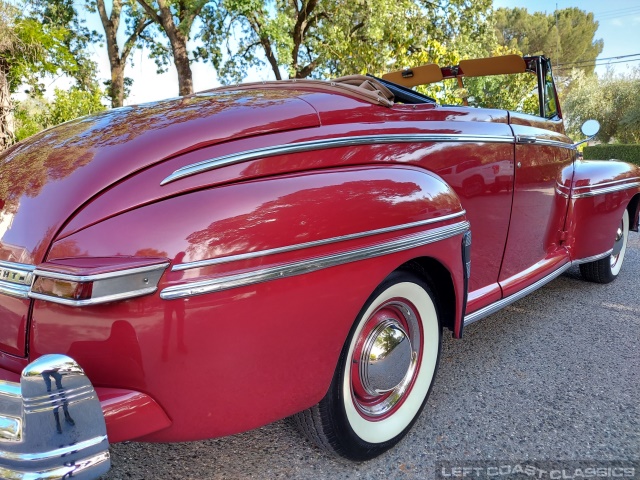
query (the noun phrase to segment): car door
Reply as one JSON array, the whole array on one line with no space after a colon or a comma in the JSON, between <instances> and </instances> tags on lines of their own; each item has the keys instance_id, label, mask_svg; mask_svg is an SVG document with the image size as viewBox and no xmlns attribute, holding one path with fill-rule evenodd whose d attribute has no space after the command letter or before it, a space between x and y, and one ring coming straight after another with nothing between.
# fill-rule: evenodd
<instances>
[{"instance_id":1,"label":"car door","mask_svg":"<svg viewBox=\"0 0 640 480\"><path fill-rule=\"evenodd\" d=\"M573 170L575 150L571 141L565 134L549 63L545 58L533 57L530 66L535 62L539 86L540 112L538 116L512 112L508 116L516 140L515 149L515 177L511 219L499 280L505 297L548 275L570 259L564 244L564 226L568 205L568 196Z\"/></svg>"}]
</instances>

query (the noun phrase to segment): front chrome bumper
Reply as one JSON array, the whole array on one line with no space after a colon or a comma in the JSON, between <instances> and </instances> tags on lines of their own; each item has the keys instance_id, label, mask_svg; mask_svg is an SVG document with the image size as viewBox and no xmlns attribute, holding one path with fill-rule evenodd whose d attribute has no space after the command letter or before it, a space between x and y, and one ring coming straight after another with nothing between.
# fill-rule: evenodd
<instances>
[{"instance_id":1,"label":"front chrome bumper","mask_svg":"<svg viewBox=\"0 0 640 480\"><path fill-rule=\"evenodd\" d=\"M0 478L32 480L39 479L85 479L96 478L109 470L110 462L105 422L100 403L92 385L79 365L71 358L61 355L46 355L29 364L22 372L19 383L0 381Z\"/></svg>"}]
</instances>

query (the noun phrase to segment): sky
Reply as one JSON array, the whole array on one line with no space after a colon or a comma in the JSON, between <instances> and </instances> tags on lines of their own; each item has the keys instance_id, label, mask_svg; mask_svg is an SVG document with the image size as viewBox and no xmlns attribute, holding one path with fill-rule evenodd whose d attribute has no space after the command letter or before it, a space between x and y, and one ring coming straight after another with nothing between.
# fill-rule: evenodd
<instances>
[{"instance_id":1,"label":"sky","mask_svg":"<svg viewBox=\"0 0 640 480\"><path fill-rule=\"evenodd\" d=\"M604 40L604 48L598 59L611 59L598 61L597 73L604 74L607 64L618 73L623 73L630 68L640 67L640 4L640 0L618 0L606 2L598 0L494 0L494 8L505 7L526 7L530 12L539 11L551 13L556 9L575 7L594 13L596 19L600 24L595 36ZM128 104L137 104L176 96L178 91L177 76L173 67L160 76L156 72L156 65L148 56L148 52L143 50L132 51L134 66L127 65L125 75L133 78L134 82L129 98L124 102ZM195 92L219 86L214 68L209 64L192 64ZM99 76L104 79L110 78L109 66L106 54L106 46L92 45L93 55L99 66ZM255 72L246 81L274 80L270 69L266 68L261 72ZM102 33L102 27L96 14L87 16L90 27ZM615 58L635 54L639 54L635 57Z\"/></svg>"}]
</instances>

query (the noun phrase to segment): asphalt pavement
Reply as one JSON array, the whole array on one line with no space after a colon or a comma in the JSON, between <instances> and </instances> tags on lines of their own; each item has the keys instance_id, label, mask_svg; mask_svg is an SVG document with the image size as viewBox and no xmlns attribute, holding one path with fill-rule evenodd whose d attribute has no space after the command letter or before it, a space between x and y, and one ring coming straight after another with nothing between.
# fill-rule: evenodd
<instances>
[{"instance_id":1,"label":"asphalt pavement","mask_svg":"<svg viewBox=\"0 0 640 480\"><path fill-rule=\"evenodd\" d=\"M640 478L640 289L640 234L631 233L624 267L617 281L605 286L583 281L576 266L548 285L499 312L466 328L463 340L453 340L445 333L441 363L433 392L422 415L408 435L396 448L367 463L353 463L329 456L308 442L284 420L243 434L213 440L175 444L126 443L112 446L112 469L105 479L267 479L284 478L307 479L425 479L461 476L466 466L466 479L495 473L494 478L506 478L507 469L538 468L530 478L553 478L554 464L562 466L564 478L575 478L576 467L606 468L607 475Z\"/></svg>"}]
</instances>

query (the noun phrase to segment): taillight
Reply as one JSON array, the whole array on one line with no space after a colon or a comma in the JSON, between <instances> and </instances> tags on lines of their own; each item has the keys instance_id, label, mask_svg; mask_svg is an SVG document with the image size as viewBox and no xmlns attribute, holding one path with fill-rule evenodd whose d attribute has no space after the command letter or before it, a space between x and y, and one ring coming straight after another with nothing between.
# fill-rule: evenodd
<instances>
[{"instance_id":1,"label":"taillight","mask_svg":"<svg viewBox=\"0 0 640 480\"><path fill-rule=\"evenodd\" d=\"M40 265L33 271L34 278L29 297L72 306L80 306L98 304L126 299L154 293L162 274L169 264L165 259L113 258L93 259L82 258L80 259L67 259Z\"/></svg>"}]
</instances>

